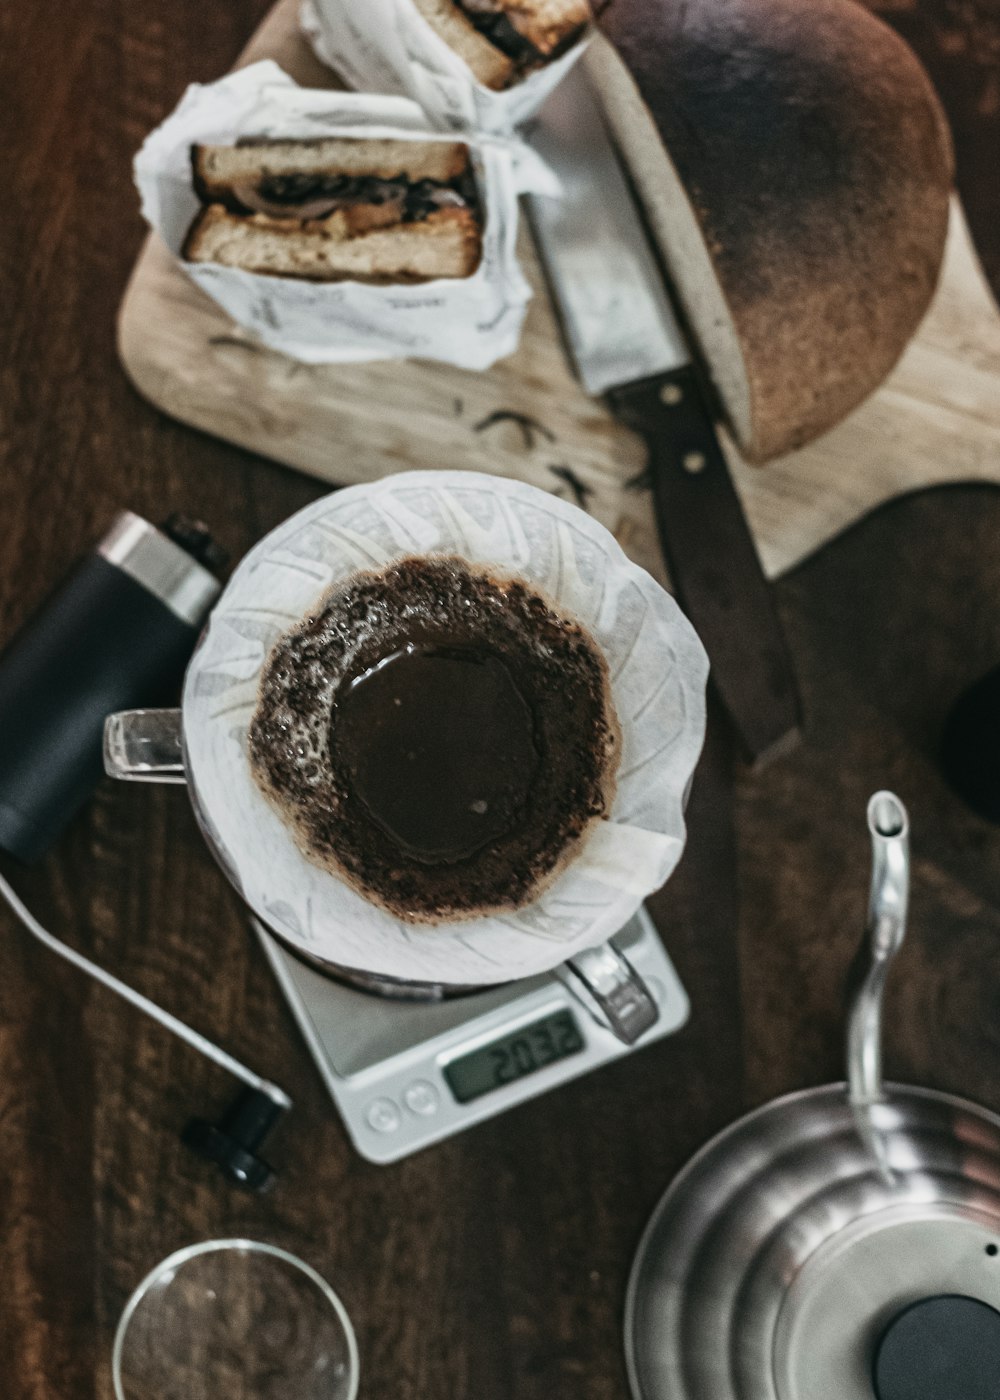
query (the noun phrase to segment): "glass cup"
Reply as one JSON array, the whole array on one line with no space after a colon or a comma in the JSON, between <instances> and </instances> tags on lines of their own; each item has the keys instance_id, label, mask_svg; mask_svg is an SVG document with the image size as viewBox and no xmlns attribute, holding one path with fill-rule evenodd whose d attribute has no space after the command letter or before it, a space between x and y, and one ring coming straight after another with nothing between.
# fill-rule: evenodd
<instances>
[{"instance_id":1,"label":"glass cup","mask_svg":"<svg viewBox=\"0 0 1000 1400\"><path fill-rule=\"evenodd\" d=\"M241 1239L206 1241L175 1252L153 1269L131 1296L119 1322L113 1346L112 1371L115 1400L355 1400L359 1378L358 1351L353 1329L343 1304L325 1280L305 1262L277 1246Z\"/></svg>"}]
</instances>

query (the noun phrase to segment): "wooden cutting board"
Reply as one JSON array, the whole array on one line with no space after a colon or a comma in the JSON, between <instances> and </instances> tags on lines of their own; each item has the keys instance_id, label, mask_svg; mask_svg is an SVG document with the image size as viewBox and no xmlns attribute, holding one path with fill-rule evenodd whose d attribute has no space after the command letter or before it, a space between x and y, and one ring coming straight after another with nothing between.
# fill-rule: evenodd
<instances>
[{"instance_id":1,"label":"wooden cutting board","mask_svg":"<svg viewBox=\"0 0 1000 1400\"><path fill-rule=\"evenodd\" d=\"M120 311L118 341L121 360L136 388L160 409L186 423L338 485L414 468L460 468L513 476L577 500L615 533L628 553L663 578L649 494L633 484L645 464L642 444L578 386L566 358L527 227L520 238L520 256L535 291L518 353L482 374L429 362L388 362L350 366L306 366L264 348L190 282L155 235L148 240L132 274ZM938 483L1000 479L1000 318L976 259L961 208L954 202L942 283L919 333L885 385L844 423L819 441L764 468L749 468L727 444L734 476L767 572L778 576L860 517L891 497ZM279 0L240 58L241 64L270 56L303 85L336 86L297 31L297 0Z\"/></svg>"}]
</instances>

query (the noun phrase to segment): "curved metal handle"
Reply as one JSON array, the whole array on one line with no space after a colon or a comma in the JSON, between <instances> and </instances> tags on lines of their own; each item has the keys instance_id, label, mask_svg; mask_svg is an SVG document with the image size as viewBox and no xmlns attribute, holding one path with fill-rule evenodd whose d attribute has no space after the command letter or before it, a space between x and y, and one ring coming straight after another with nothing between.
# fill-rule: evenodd
<instances>
[{"instance_id":1,"label":"curved metal handle","mask_svg":"<svg viewBox=\"0 0 1000 1400\"><path fill-rule=\"evenodd\" d=\"M905 937L910 874L908 813L899 798L890 792L880 791L869 800L867 815L872 845L872 872L866 932L851 972L847 1036L847 1069L848 1097L853 1105L867 1105L882 1100L882 1008L888 970Z\"/></svg>"},{"instance_id":2,"label":"curved metal handle","mask_svg":"<svg viewBox=\"0 0 1000 1400\"><path fill-rule=\"evenodd\" d=\"M182 784L186 782L181 735L181 711L177 709L150 709L117 712L105 719L103 756L106 774L119 780Z\"/></svg>"},{"instance_id":3,"label":"curved metal handle","mask_svg":"<svg viewBox=\"0 0 1000 1400\"><path fill-rule=\"evenodd\" d=\"M658 1006L648 987L629 961L612 943L608 942L596 948L585 950L563 965L582 987L584 994L578 997L592 1014L593 1018L610 1030L626 1045L633 1045L659 1018ZM591 1010L590 1001L596 1004L597 1012Z\"/></svg>"}]
</instances>

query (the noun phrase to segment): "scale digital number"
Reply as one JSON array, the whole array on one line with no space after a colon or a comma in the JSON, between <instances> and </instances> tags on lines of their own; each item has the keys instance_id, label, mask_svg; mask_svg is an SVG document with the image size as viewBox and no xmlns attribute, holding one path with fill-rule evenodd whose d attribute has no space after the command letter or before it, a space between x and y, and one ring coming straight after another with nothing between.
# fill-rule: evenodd
<instances>
[{"instance_id":1,"label":"scale digital number","mask_svg":"<svg viewBox=\"0 0 1000 1400\"><path fill-rule=\"evenodd\" d=\"M585 1043L574 1015L566 1007L468 1054L443 1062L442 1069L445 1080L458 1103L465 1104L558 1061L583 1051Z\"/></svg>"}]
</instances>

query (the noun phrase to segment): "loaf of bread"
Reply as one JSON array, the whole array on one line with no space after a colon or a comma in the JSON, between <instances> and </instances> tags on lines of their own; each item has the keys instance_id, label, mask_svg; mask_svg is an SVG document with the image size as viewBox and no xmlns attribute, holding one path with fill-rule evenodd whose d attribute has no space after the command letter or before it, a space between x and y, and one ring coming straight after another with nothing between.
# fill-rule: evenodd
<instances>
[{"instance_id":1,"label":"loaf of bread","mask_svg":"<svg viewBox=\"0 0 1000 1400\"><path fill-rule=\"evenodd\" d=\"M379 284L404 283L470 276L480 264L482 236L479 202L467 147L463 143L347 138L289 140L250 139L233 146L195 145L191 151L193 185L204 205L189 229L181 255L191 262L211 262L259 274L317 281L351 280Z\"/></svg>"},{"instance_id":2,"label":"loaf of bread","mask_svg":"<svg viewBox=\"0 0 1000 1400\"><path fill-rule=\"evenodd\" d=\"M939 274L947 228L953 157L946 122L929 80L910 49L887 26L851 0L596 0L598 37L586 59L740 451L757 463L799 447L833 426L879 385L898 359L930 302Z\"/></svg>"}]
</instances>

